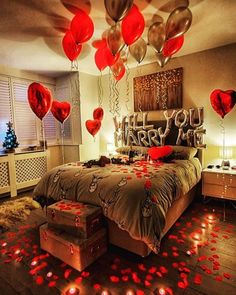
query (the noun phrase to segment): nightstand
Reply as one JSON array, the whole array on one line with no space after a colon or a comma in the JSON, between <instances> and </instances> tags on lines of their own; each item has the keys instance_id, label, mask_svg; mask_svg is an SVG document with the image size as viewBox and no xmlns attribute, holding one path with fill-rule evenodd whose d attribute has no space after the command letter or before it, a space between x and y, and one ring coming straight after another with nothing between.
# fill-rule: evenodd
<instances>
[{"instance_id":1,"label":"nightstand","mask_svg":"<svg viewBox=\"0 0 236 295\"><path fill-rule=\"evenodd\" d=\"M202 170L202 194L203 196L207 196L219 198L232 200L236 200L236 170L228 169L230 170L217 169L215 168L211 169L207 169L207 168Z\"/></svg>"}]
</instances>

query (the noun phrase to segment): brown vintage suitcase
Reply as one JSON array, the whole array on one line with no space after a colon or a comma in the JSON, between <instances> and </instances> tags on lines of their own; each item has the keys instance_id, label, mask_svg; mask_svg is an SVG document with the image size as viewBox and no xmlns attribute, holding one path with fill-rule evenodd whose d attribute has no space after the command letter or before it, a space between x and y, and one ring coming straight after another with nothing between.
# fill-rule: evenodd
<instances>
[{"instance_id":1,"label":"brown vintage suitcase","mask_svg":"<svg viewBox=\"0 0 236 295\"><path fill-rule=\"evenodd\" d=\"M75 202L68 200L63 200L51 205L47 209L47 220L50 228L51 227L60 229L77 236L81 238L88 238L92 235L103 226L103 217L101 208L96 206Z\"/></svg>"},{"instance_id":2,"label":"brown vintage suitcase","mask_svg":"<svg viewBox=\"0 0 236 295\"><path fill-rule=\"evenodd\" d=\"M47 224L43 224L40 228L40 242L41 248L69 265L79 271L81 271L96 260L98 258L107 251L107 241L106 230L107 229L103 228L96 232L93 236L88 239L80 239L67 233L60 230L56 229L49 228Z\"/></svg>"}]
</instances>

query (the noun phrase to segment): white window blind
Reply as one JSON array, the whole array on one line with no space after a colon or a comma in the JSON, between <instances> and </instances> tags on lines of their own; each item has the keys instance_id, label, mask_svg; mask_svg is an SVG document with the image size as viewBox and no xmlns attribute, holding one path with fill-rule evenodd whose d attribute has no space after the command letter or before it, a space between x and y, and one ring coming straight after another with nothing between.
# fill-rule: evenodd
<instances>
[{"instance_id":1,"label":"white window blind","mask_svg":"<svg viewBox=\"0 0 236 295\"><path fill-rule=\"evenodd\" d=\"M10 86L10 80L9 78L4 76L0 76L0 148L2 148L2 144L6 134L6 130L7 128L6 123L9 121L13 122L12 111L11 103Z\"/></svg>"},{"instance_id":2,"label":"white window blind","mask_svg":"<svg viewBox=\"0 0 236 295\"><path fill-rule=\"evenodd\" d=\"M26 144L37 144L38 142L37 133L37 129L36 116L31 109L28 102L28 87L30 82L26 81L14 80L12 82L13 91L14 105L14 112L16 133L19 143Z\"/></svg>"},{"instance_id":3,"label":"white window blind","mask_svg":"<svg viewBox=\"0 0 236 295\"><path fill-rule=\"evenodd\" d=\"M68 85L64 85L60 86L57 86L56 89L56 99L60 101L70 101L70 89ZM68 140L70 140L72 138L71 118L69 117L64 123L64 138Z\"/></svg>"},{"instance_id":4,"label":"white window blind","mask_svg":"<svg viewBox=\"0 0 236 295\"><path fill-rule=\"evenodd\" d=\"M44 118L43 121L44 121L45 137L46 140L53 144L53 143L56 144L57 142L57 124L56 120L50 111ZM54 90L51 86L47 85L44 86L47 87L50 91L53 98L54 96Z\"/></svg>"}]
</instances>

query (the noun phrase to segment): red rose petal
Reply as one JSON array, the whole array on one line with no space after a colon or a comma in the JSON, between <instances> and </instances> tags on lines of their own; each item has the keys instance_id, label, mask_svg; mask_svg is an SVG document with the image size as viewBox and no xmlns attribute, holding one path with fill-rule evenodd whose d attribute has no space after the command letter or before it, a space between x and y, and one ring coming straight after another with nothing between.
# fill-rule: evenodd
<instances>
[{"instance_id":1,"label":"red rose petal","mask_svg":"<svg viewBox=\"0 0 236 295\"><path fill-rule=\"evenodd\" d=\"M43 284L44 280L42 276L37 276L35 282L36 280L36 284L41 285Z\"/></svg>"},{"instance_id":2,"label":"red rose petal","mask_svg":"<svg viewBox=\"0 0 236 295\"><path fill-rule=\"evenodd\" d=\"M226 279L230 279L231 277L231 275L227 273L223 273L223 275Z\"/></svg>"}]
</instances>

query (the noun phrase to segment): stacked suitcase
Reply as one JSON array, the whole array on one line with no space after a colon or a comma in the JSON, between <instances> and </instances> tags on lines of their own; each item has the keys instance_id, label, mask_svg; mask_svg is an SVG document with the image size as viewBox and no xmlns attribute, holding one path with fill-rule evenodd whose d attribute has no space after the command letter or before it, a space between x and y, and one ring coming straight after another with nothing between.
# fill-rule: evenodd
<instances>
[{"instance_id":1,"label":"stacked suitcase","mask_svg":"<svg viewBox=\"0 0 236 295\"><path fill-rule=\"evenodd\" d=\"M47 212L47 224L43 224L40 228L40 240L41 248L79 271L81 271L93 262L99 257L107 251L107 243L106 230L103 226L102 209L98 207L68 200L63 200L48 207Z\"/></svg>"}]
</instances>

